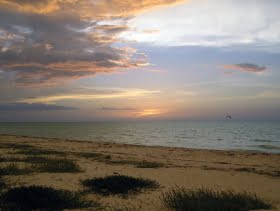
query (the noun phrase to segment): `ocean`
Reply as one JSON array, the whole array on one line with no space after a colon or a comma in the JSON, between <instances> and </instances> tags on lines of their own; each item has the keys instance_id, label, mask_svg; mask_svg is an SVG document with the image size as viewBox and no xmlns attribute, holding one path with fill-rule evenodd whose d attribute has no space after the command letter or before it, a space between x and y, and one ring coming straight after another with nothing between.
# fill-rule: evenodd
<instances>
[{"instance_id":1,"label":"ocean","mask_svg":"<svg viewBox=\"0 0 280 211\"><path fill-rule=\"evenodd\" d=\"M280 121L265 122L257 121L243 121L225 120L223 121L162 121L140 122L101 122L79 123L0 123L0 134L7 134L54 138L71 139L77 140L121 143L141 145L154 146L182 147L189 148L228 150L249 150L276 153L280 153Z\"/></svg>"}]
</instances>

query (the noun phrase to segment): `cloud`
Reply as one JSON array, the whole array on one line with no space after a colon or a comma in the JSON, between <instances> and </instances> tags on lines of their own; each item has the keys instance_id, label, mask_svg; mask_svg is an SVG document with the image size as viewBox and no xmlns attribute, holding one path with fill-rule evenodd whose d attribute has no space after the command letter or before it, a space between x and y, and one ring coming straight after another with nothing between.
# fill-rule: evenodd
<instances>
[{"instance_id":1,"label":"cloud","mask_svg":"<svg viewBox=\"0 0 280 211\"><path fill-rule=\"evenodd\" d=\"M144 29L142 32L150 34L158 33L161 31L157 29Z\"/></svg>"},{"instance_id":2,"label":"cloud","mask_svg":"<svg viewBox=\"0 0 280 211\"><path fill-rule=\"evenodd\" d=\"M254 97L257 98L267 98L276 99L280 99L279 89L278 91L272 90L266 90L260 93L256 96Z\"/></svg>"},{"instance_id":3,"label":"cloud","mask_svg":"<svg viewBox=\"0 0 280 211\"><path fill-rule=\"evenodd\" d=\"M8 0L2 0L1 3L4 6L8 8L12 8L21 12L29 12L41 14L46 14L52 12L53 12L59 9L59 1L55 0L42 0L38 1L34 0L16 0L12 1Z\"/></svg>"},{"instance_id":4,"label":"cloud","mask_svg":"<svg viewBox=\"0 0 280 211\"><path fill-rule=\"evenodd\" d=\"M156 7L174 4L183 0L142 0L138 1L100 0L96 1L86 0L44 0L40 1L30 0L2 0L0 3L0 67L2 71L13 73L15 82L20 85L47 85L62 82L60 81L70 80L93 76L99 73L113 73L131 68L138 68L149 65L148 60L143 54L139 53L135 49L127 47L123 41L119 38L119 34L129 29L127 22L131 17L142 12Z\"/></svg>"},{"instance_id":5,"label":"cloud","mask_svg":"<svg viewBox=\"0 0 280 211\"><path fill-rule=\"evenodd\" d=\"M153 8L165 6L173 4L177 4L183 2L183 0L140 0L136 1L126 0L67 0L39 0L41 1L33 0L2 0L0 3L7 8L9 8L20 12L41 14L46 15L70 14L68 13L77 15L81 18L86 19L99 19L103 20L106 19L125 18L130 17Z\"/></svg>"},{"instance_id":6,"label":"cloud","mask_svg":"<svg viewBox=\"0 0 280 211\"><path fill-rule=\"evenodd\" d=\"M280 1L276 0L265 1L261 0L235 1L226 0L222 1L218 0L207 1L203 0L190 1L186 4L161 10L149 12L137 16L129 20L129 24L133 30L124 32L122 36L127 39L147 43L152 45L167 46L197 46L230 47L235 46L241 48L246 46L246 49L250 48L261 51L279 51L280 47L280 16L278 9L280 6ZM148 28L154 28L158 30L158 33L150 34L144 31Z\"/></svg>"},{"instance_id":7,"label":"cloud","mask_svg":"<svg viewBox=\"0 0 280 211\"><path fill-rule=\"evenodd\" d=\"M126 107L101 107L100 110L107 111L131 111L136 110L136 108Z\"/></svg>"},{"instance_id":8,"label":"cloud","mask_svg":"<svg viewBox=\"0 0 280 211\"><path fill-rule=\"evenodd\" d=\"M64 106L54 105L44 104L34 103L30 104L26 103L9 103L5 104L0 104L0 112L7 111L44 111L61 110L75 110L78 108Z\"/></svg>"},{"instance_id":9,"label":"cloud","mask_svg":"<svg viewBox=\"0 0 280 211\"><path fill-rule=\"evenodd\" d=\"M98 91L98 92L90 94L78 93L80 94L66 94L43 96L34 97L30 98L26 98L19 100L18 101L18 102L23 103L52 103L65 100L91 100L106 99L127 98L142 97L158 93L161 91L155 90L134 89L120 90L122 89L118 90L107 90L107 92L103 91L103 92Z\"/></svg>"},{"instance_id":10,"label":"cloud","mask_svg":"<svg viewBox=\"0 0 280 211\"><path fill-rule=\"evenodd\" d=\"M224 69L233 70L237 70L247 72L258 73L262 72L266 70L266 67L264 66L260 66L256 64L248 63L241 63L239 64L226 64L221 67Z\"/></svg>"}]
</instances>

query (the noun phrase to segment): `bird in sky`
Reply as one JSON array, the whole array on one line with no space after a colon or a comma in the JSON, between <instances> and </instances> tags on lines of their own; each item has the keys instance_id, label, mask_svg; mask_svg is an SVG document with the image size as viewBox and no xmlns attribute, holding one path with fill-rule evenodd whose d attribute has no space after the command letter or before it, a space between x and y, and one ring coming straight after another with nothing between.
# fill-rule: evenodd
<instances>
[{"instance_id":1,"label":"bird in sky","mask_svg":"<svg viewBox=\"0 0 280 211\"><path fill-rule=\"evenodd\" d=\"M227 115L229 116L226 116L226 119L232 119L231 115Z\"/></svg>"}]
</instances>

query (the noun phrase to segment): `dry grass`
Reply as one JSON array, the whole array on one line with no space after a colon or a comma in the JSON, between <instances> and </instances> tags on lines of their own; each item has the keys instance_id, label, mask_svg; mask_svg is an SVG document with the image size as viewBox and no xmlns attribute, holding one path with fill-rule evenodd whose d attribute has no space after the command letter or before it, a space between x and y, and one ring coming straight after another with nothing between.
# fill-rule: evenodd
<instances>
[{"instance_id":1,"label":"dry grass","mask_svg":"<svg viewBox=\"0 0 280 211\"><path fill-rule=\"evenodd\" d=\"M0 197L0 207L4 210L56 210L73 209L93 207L97 207L101 205L96 202L90 202L84 199L80 193L70 191L62 190L58 190L50 187L40 186L30 186L26 187L22 187L18 187L12 188L3 193Z\"/></svg>"},{"instance_id":2,"label":"dry grass","mask_svg":"<svg viewBox=\"0 0 280 211\"><path fill-rule=\"evenodd\" d=\"M266 202L252 193L244 192L238 193L231 191L214 191L210 189L202 188L194 189L190 189L175 187L177 188L171 188L167 193L163 193L161 199L165 206L174 210L179 211L226 211L245 211L263 209L271 209L272 207L271 203Z\"/></svg>"},{"instance_id":3,"label":"dry grass","mask_svg":"<svg viewBox=\"0 0 280 211\"><path fill-rule=\"evenodd\" d=\"M102 195L117 195L115 194L127 195L130 193L139 193L141 190L146 189L154 189L159 188L160 185L156 181L148 179L140 178L135 178L130 176L120 175L113 175L111 176L101 177L97 178L82 180L81 182L83 186L87 188L91 191Z\"/></svg>"}]
</instances>

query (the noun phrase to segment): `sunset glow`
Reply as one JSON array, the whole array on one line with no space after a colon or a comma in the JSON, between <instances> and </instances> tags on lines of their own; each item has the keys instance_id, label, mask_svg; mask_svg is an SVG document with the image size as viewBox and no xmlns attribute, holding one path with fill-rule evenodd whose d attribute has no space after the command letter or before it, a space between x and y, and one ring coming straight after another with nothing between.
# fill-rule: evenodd
<instances>
[{"instance_id":1,"label":"sunset glow","mask_svg":"<svg viewBox=\"0 0 280 211\"><path fill-rule=\"evenodd\" d=\"M144 109L144 110L137 113L137 117L140 117L154 115L159 115L163 113L164 112L158 109Z\"/></svg>"},{"instance_id":2,"label":"sunset glow","mask_svg":"<svg viewBox=\"0 0 280 211\"><path fill-rule=\"evenodd\" d=\"M280 37L279 12L280 2L273 0L240 1L170 0L109 1L105 0L72 0L16 1L1 0L0 5L0 91L0 121L14 121L26 118L26 121L37 119L41 121L64 121L65 119L73 121L125 120L174 119L221 119L227 113L231 113L238 119L280 119L280 71ZM27 110L29 115L25 116Z\"/></svg>"}]
</instances>

